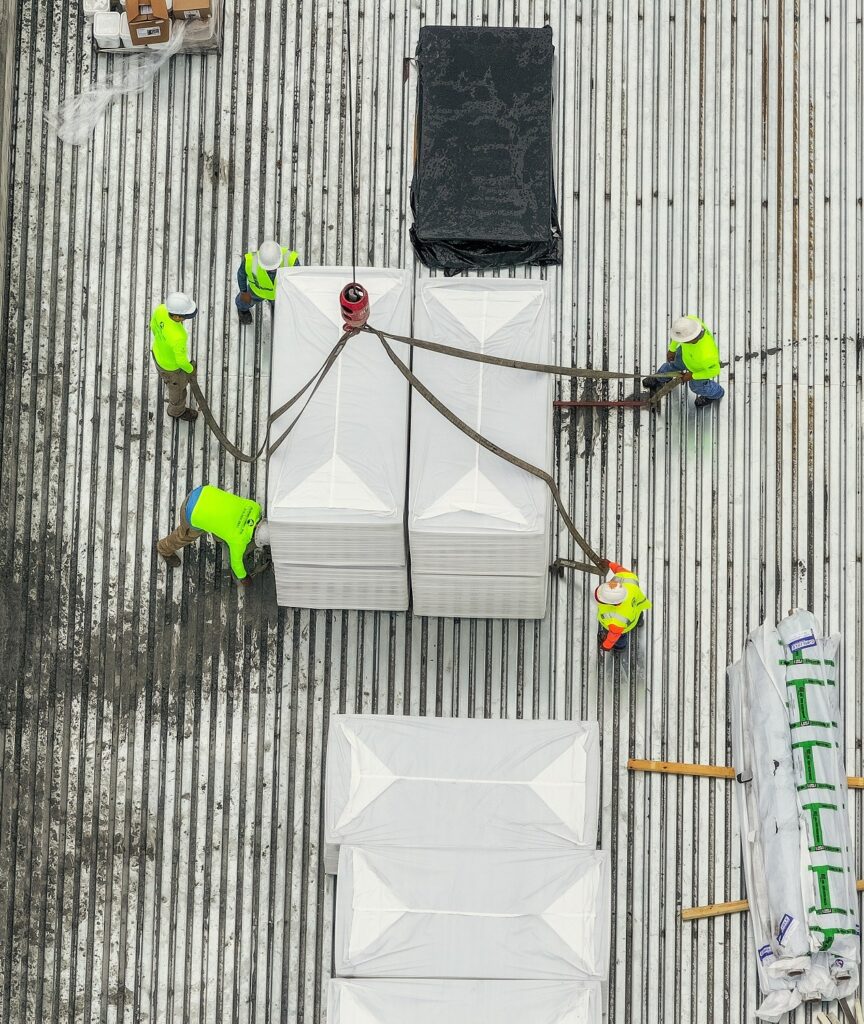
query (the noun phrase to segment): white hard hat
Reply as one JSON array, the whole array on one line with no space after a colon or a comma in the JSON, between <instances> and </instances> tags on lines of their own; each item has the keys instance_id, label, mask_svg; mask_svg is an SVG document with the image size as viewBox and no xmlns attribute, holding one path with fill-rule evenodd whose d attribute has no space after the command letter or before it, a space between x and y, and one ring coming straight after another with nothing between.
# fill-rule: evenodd
<instances>
[{"instance_id":1,"label":"white hard hat","mask_svg":"<svg viewBox=\"0 0 864 1024\"><path fill-rule=\"evenodd\" d=\"M610 580L599 585L595 591L595 599L600 603L614 605L622 604L626 598L626 588L622 585L610 586Z\"/></svg>"},{"instance_id":2,"label":"white hard hat","mask_svg":"<svg viewBox=\"0 0 864 1024\"><path fill-rule=\"evenodd\" d=\"M688 316L678 317L673 323L671 330L671 336L674 341L685 343L695 341L703 332L703 328L699 321L694 317Z\"/></svg>"},{"instance_id":3,"label":"white hard hat","mask_svg":"<svg viewBox=\"0 0 864 1024\"><path fill-rule=\"evenodd\" d=\"M273 240L266 240L261 243L258 252L258 260L260 265L266 270L275 270L281 265L283 256L282 253L282 248L279 243Z\"/></svg>"},{"instance_id":4,"label":"white hard hat","mask_svg":"<svg viewBox=\"0 0 864 1024\"><path fill-rule=\"evenodd\" d=\"M168 295L165 302L165 306L170 314L178 315L186 317L190 317L196 315L197 311L197 306L193 299L181 292L173 292Z\"/></svg>"}]
</instances>

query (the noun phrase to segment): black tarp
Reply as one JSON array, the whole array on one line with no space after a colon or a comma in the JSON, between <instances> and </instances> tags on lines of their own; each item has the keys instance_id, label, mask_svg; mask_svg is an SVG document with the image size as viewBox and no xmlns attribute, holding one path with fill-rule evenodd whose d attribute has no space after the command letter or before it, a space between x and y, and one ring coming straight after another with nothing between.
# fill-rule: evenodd
<instances>
[{"instance_id":1,"label":"black tarp","mask_svg":"<svg viewBox=\"0 0 864 1024\"><path fill-rule=\"evenodd\" d=\"M562 249L553 178L552 153L552 81L554 50L551 29L442 27L422 27L417 48L419 72L416 152L411 194L414 223L409 234L418 257L426 266L454 273L523 264L544 265L561 263Z\"/></svg>"}]
</instances>

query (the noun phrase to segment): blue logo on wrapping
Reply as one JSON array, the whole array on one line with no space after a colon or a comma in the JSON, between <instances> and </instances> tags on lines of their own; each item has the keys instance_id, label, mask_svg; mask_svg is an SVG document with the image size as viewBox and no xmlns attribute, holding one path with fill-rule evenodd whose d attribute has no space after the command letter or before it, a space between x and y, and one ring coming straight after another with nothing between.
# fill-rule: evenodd
<instances>
[{"instance_id":1,"label":"blue logo on wrapping","mask_svg":"<svg viewBox=\"0 0 864 1024\"><path fill-rule=\"evenodd\" d=\"M817 642L813 634L806 634L803 636L793 640L788 644L790 651L795 652L816 646Z\"/></svg>"},{"instance_id":2,"label":"blue logo on wrapping","mask_svg":"<svg viewBox=\"0 0 864 1024\"><path fill-rule=\"evenodd\" d=\"M793 921L792 915L785 914L781 920L777 936L777 941L782 944L788 930Z\"/></svg>"},{"instance_id":3,"label":"blue logo on wrapping","mask_svg":"<svg viewBox=\"0 0 864 1024\"><path fill-rule=\"evenodd\" d=\"M760 961L763 962L773 956L773 952L770 945L765 945L759 949L758 954Z\"/></svg>"}]
</instances>

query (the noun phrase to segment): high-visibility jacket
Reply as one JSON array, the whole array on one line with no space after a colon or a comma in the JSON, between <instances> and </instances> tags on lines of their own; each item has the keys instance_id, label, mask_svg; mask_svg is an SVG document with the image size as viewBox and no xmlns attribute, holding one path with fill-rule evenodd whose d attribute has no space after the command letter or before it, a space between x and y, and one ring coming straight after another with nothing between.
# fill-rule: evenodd
<instances>
[{"instance_id":1,"label":"high-visibility jacket","mask_svg":"<svg viewBox=\"0 0 864 1024\"><path fill-rule=\"evenodd\" d=\"M275 275L275 271L269 271L259 265L257 252L246 254L244 258L244 267L247 279L247 285L249 290L260 298L273 301L276 295L275 281L271 274ZM298 253L283 245L281 267L290 267L296 265L299 259Z\"/></svg>"},{"instance_id":2,"label":"high-visibility jacket","mask_svg":"<svg viewBox=\"0 0 864 1024\"><path fill-rule=\"evenodd\" d=\"M609 563L615 578L624 585L626 592L625 600L617 605L598 603L597 608L599 624L608 631L602 647L610 650L620 637L636 627L642 614L653 606L639 586L638 576L616 563Z\"/></svg>"},{"instance_id":3,"label":"high-visibility jacket","mask_svg":"<svg viewBox=\"0 0 864 1024\"><path fill-rule=\"evenodd\" d=\"M704 330L704 334L698 341L690 343L682 343L670 338L669 351L674 352L680 348L682 360L687 370L691 372L693 379L698 380L710 379L719 375L721 370L719 351L716 341L704 322L697 317L688 315L688 319L696 320Z\"/></svg>"},{"instance_id":4,"label":"high-visibility jacket","mask_svg":"<svg viewBox=\"0 0 864 1024\"><path fill-rule=\"evenodd\" d=\"M206 485L202 487L190 511L187 504L187 514L192 527L212 534L227 545L229 551L231 566L235 576L240 580L248 576L243 559L246 549L253 540L255 529L262 516L262 508L258 503L212 486Z\"/></svg>"},{"instance_id":5,"label":"high-visibility jacket","mask_svg":"<svg viewBox=\"0 0 864 1024\"><path fill-rule=\"evenodd\" d=\"M183 370L190 374L193 370L187 351L188 336L184 323L172 320L166 307L163 303L157 307L151 317L150 326L152 337L151 349L157 365L167 371Z\"/></svg>"}]
</instances>

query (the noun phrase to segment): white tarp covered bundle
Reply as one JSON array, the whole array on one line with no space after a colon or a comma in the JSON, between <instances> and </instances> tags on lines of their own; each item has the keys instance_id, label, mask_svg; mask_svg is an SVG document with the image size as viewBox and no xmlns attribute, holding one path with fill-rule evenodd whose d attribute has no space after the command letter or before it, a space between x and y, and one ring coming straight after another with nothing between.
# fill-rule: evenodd
<instances>
[{"instance_id":1,"label":"white tarp covered bundle","mask_svg":"<svg viewBox=\"0 0 864 1024\"><path fill-rule=\"evenodd\" d=\"M335 918L334 969L339 976L407 978L564 979L585 978L605 979L608 971L610 886L609 855L601 852L362 848L343 845L340 851Z\"/></svg>"},{"instance_id":2,"label":"white tarp covered bundle","mask_svg":"<svg viewBox=\"0 0 864 1024\"><path fill-rule=\"evenodd\" d=\"M600 764L599 735L597 722L455 719L361 715L335 715L329 724L325 800L325 864L328 871L336 871L339 844L463 848L492 847L511 850L592 848L596 845Z\"/></svg>"},{"instance_id":3,"label":"white tarp covered bundle","mask_svg":"<svg viewBox=\"0 0 864 1024\"><path fill-rule=\"evenodd\" d=\"M476 617L543 617L546 611L551 537L551 499L545 483L478 446L420 397L412 403L409 521L413 598L416 614ZM489 355L545 363L554 362L547 281L459 278L422 280L415 312L415 333L418 337ZM550 472L552 464L552 376L479 364L417 349L414 356L414 373L459 417L499 446Z\"/></svg>"},{"instance_id":4,"label":"white tarp covered bundle","mask_svg":"<svg viewBox=\"0 0 864 1024\"><path fill-rule=\"evenodd\" d=\"M601 1024L602 1017L600 983L595 981L532 981L411 979L399 980L331 979L327 993L327 1024Z\"/></svg>"},{"instance_id":5,"label":"white tarp covered bundle","mask_svg":"<svg viewBox=\"0 0 864 1024\"><path fill-rule=\"evenodd\" d=\"M841 998L850 995L859 986L860 938L853 854L847 806L848 798L837 674L838 637L820 638L818 622L810 612L795 612L774 628L764 625L749 635L742 659L728 669L733 711L733 757L736 770L744 868L764 1000L757 1013L765 1020L776 1021L804 1000Z\"/></svg>"},{"instance_id":6,"label":"white tarp covered bundle","mask_svg":"<svg viewBox=\"0 0 864 1024\"><path fill-rule=\"evenodd\" d=\"M403 517L407 466L408 388L374 337L362 335L351 339L301 416L293 431L269 462L267 512L279 605L299 607L404 610L409 603ZM294 267L278 271L274 318L271 408L278 408L316 374L343 332L338 293L353 278L351 268ZM399 334L410 334L411 274L401 270L363 268L359 275L370 296L375 325ZM273 426L271 437L275 440L306 402L306 395ZM393 342L403 359L409 357L405 347Z\"/></svg>"}]
</instances>

